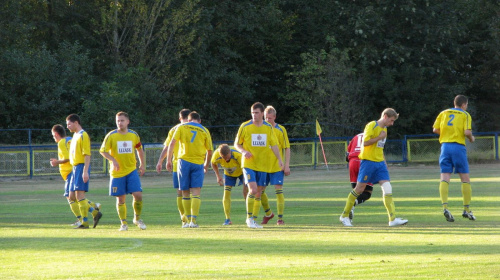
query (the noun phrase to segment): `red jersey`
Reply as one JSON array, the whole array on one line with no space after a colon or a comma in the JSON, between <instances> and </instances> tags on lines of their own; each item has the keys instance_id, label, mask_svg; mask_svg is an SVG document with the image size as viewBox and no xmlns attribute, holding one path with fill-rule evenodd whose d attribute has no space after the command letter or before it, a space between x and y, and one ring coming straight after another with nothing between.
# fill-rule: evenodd
<instances>
[{"instance_id":1,"label":"red jersey","mask_svg":"<svg viewBox=\"0 0 500 280\"><path fill-rule=\"evenodd\" d=\"M363 133L360 133L353 137L348 146L347 153L348 151L348 159L349 161L354 158L359 160L358 155L360 154L362 145L363 143Z\"/></svg>"}]
</instances>

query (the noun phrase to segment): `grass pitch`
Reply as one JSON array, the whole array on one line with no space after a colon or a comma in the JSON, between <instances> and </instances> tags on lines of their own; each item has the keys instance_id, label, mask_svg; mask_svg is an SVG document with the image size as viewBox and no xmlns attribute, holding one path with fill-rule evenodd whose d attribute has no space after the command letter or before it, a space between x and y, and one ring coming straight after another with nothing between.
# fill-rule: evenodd
<instances>
[{"instance_id":1,"label":"grass pitch","mask_svg":"<svg viewBox=\"0 0 500 280\"><path fill-rule=\"evenodd\" d=\"M439 168L435 166L403 167L390 166L397 216L409 219L408 226L389 228L378 184L370 201L357 207L352 228L344 228L338 220L350 190L347 169L341 168L331 171L294 169L291 176L285 178L285 226L276 227L276 217L263 229L248 229L245 224L245 208L240 186L233 189L232 226L222 226L224 215L221 204L223 188L215 184L213 172L207 175L202 193L202 203L198 229L181 229L170 174L163 172L160 177L149 173L143 178L144 200L143 219L148 227L144 232L131 224L128 232L118 232L119 222L115 207L115 199L107 196L108 178L91 178L91 190L87 196L90 200L102 203L103 218L96 229L74 231L69 224L75 221L62 195L62 182L60 178L10 181L4 179L0 184L0 279L7 279L259 279L500 279L500 217L499 164L471 166L473 194L472 209L478 220L471 221L461 218L462 206L459 177L454 174L450 189L450 209L457 220L453 223L446 222L439 201ZM272 210L276 209L274 191L268 188ZM127 200L130 225L132 218L131 196Z\"/></svg>"}]
</instances>

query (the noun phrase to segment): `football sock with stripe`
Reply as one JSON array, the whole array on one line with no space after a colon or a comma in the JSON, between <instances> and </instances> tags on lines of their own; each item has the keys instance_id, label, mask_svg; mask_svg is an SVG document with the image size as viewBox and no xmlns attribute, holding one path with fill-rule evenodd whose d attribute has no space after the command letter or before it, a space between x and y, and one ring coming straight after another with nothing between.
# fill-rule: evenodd
<instances>
[{"instance_id":1,"label":"football sock with stripe","mask_svg":"<svg viewBox=\"0 0 500 280\"><path fill-rule=\"evenodd\" d=\"M191 222L192 222L196 224L196 219L199 214L201 205L201 200L200 195L192 195L191 200Z\"/></svg>"},{"instance_id":2,"label":"football sock with stripe","mask_svg":"<svg viewBox=\"0 0 500 280\"><path fill-rule=\"evenodd\" d=\"M442 203L443 208L446 209L448 208L448 201L449 187L449 183L445 181L441 181L439 185L439 190L440 196Z\"/></svg>"},{"instance_id":3,"label":"football sock with stripe","mask_svg":"<svg viewBox=\"0 0 500 280\"><path fill-rule=\"evenodd\" d=\"M89 223L88 222L88 213L90 206L88 203L88 200L85 198L79 201L78 202L79 207L81 216L82 216L82 225L88 227Z\"/></svg>"},{"instance_id":4,"label":"football sock with stripe","mask_svg":"<svg viewBox=\"0 0 500 280\"><path fill-rule=\"evenodd\" d=\"M267 216L270 216L272 213L269 203L269 200L267 195L264 190L261 195L261 204L265 212L266 217Z\"/></svg>"},{"instance_id":5,"label":"football sock with stripe","mask_svg":"<svg viewBox=\"0 0 500 280\"><path fill-rule=\"evenodd\" d=\"M136 221L140 219L141 212L142 214L143 201L138 201L134 200L133 203L133 207Z\"/></svg>"},{"instance_id":6,"label":"football sock with stripe","mask_svg":"<svg viewBox=\"0 0 500 280\"><path fill-rule=\"evenodd\" d=\"M253 214L254 203L255 201L255 196L253 195L249 192L247 198L246 202L247 218L251 218Z\"/></svg>"},{"instance_id":7,"label":"football sock with stripe","mask_svg":"<svg viewBox=\"0 0 500 280\"><path fill-rule=\"evenodd\" d=\"M128 225L127 224L127 220L126 222L127 216L127 209L126 204L117 204L117 212L120 220L122 224Z\"/></svg>"},{"instance_id":8,"label":"football sock with stripe","mask_svg":"<svg viewBox=\"0 0 500 280\"><path fill-rule=\"evenodd\" d=\"M344 210L342 214L342 217L348 217L349 214L351 210L354 205L356 200L359 195L353 190L349 193Z\"/></svg>"},{"instance_id":9,"label":"football sock with stripe","mask_svg":"<svg viewBox=\"0 0 500 280\"><path fill-rule=\"evenodd\" d=\"M277 189L276 191L277 207L277 211L279 219L281 219L283 218L285 203L283 191L283 189Z\"/></svg>"},{"instance_id":10,"label":"football sock with stripe","mask_svg":"<svg viewBox=\"0 0 500 280\"><path fill-rule=\"evenodd\" d=\"M462 192L463 200L464 210L468 212L470 211L469 207L470 205L472 193L471 184L466 182L462 182L461 188Z\"/></svg>"}]
</instances>

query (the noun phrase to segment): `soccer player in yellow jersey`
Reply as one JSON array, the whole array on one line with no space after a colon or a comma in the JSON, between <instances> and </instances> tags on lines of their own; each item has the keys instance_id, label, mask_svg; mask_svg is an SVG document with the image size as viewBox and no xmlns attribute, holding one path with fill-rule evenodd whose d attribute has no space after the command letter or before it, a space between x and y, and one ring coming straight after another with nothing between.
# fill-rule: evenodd
<instances>
[{"instance_id":1,"label":"soccer player in yellow jersey","mask_svg":"<svg viewBox=\"0 0 500 280\"><path fill-rule=\"evenodd\" d=\"M185 214L183 205L182 192L179 187L179 184L177 170L177 156L179 148L179 144L174 145L173 158L173 186L177 191L177 205L180 216L181 221L184 226L189 225L189 222ZM180 123L170 129L166 140L164 143L164 147L159 158L156 166L156 170L159 175L161 173L163 160L167 157L168 147L173 137L175 130L182 124L188 122L188 117L191 112L189 109L182 109L179 113L179 119Z\"/></svg>"},{"instance_id":2,"label":"soccer player in yellow jersey","mask_svg":"<svg viewBox=\"0 0 500 280\"><path fill-rule=\"evenodd\" d=\"M140 178L145 172L144 162L145 164L144 153L139 135L134 131L127 128L130 123L129 115L125 112L118 112L116 115L116 121L117 129L112 131L107 134L101 146L100 151L101 155L109 161L110 165L110 176L109 195L116 197L117 212L121 222L120 231L128 231L126 200L126 194L132 194L134 214L133 223L138 226L141 230L145 230L146 226L140 217L142 212L143 203L142 194L142 188ZM135 150L139 159L139 174L137 171L137 161L133 150Z\"/></svg>"},{"instance_id":3,"label":"soccer player in yellow jersey","mask_svg":"<svg viewBox=\"0 0 500 280\"><path fill-rule=\"evenodd\" d=\"M212 140L209 131L202 125L200 115L194 111L189 114L188 123L181 124L176 130L172 140L169 145L167 156L167 171L173 171L173 162L172 157L176 142L179 142L178 160L177 164L179 187L182 191L183 199L183 203L185 214L191 221L188 225L183 224L183 228L198 228L197 219L200 210L201 202L200 194L203 184L204 176L209 166L212 154Z\"/></svg>"},{"instance_id":4,"label":"soccer player in yellow jersey","mask_svg":"<svg viewBox=\"0 0 500 280\"><path fill-rule=\"evenodd\" d=\"M261 206L261 195L266 186L267 174L273 171L274 157L278 159L280 170L283 170L284 166L279 152L278 143L273 127L263 119L264 115L264 104L257 102L251 106L251 111L252 119L241 124L235 140L235 148L242 153L242 165L245 182L249 188L249 192L247 198L247 217L246 222L248 227L253 228L261 228L263 227L255 222L255 217L257 217Z\"/></svg>"},{"instance_id":5,"label":"soccer player in yellow jersey","mask_svg":"<svg viewBox=\"0 0 500 280\"><path fill-rule=\"evenodd\" d=\"M69 192L72 175L72 171L73 167L69 161L69 150L70 144L72 137L66 137L66 132L63 126L59 124L53 126L51 132L53 137L55 141L58 145L58 158L51 158L50 161L51 166L54 167L59 166L59 170L62 177L65 182L65 186L64 195L67 199L71 210L77 219L73 226L80 226L81 224L80 220L81 218L80 212L78 204L74 201L70 200L69 196L70 190ZM98 204L95 208L99 208Z\"/></svg>"},{"instance_id":6,"label":"soccer player in yellow jersey","mask_svg":"<svg viewBox=\"0 0 500 280\"><path fill-rule=\"evenodd\" d=\"M470 143L474 142L475 138L472 134L471 122L472 123L470 114L466 112L468 105L468 98L462 95L457 95L454 100L454 108L448 109L441 112L436 119L433 125L433 132L439 135L439 141L441 144L441 152L439 161L441 172L440 178L441 180L439 187L440 196L444 210L444 216L448 222L454 222L454 218L448 209L448 198L449 184L452 172L458 173L462 183L461 187L462 191L464 209L462 216L471 220L476 219L469 207L472 193L470 182L469 169L465 144L466 136Z\"/></svg>"},{"instance_id":7,"label":"soccer player in yellow jersey","mask_svg":"<svg viewBox=\"0 0 500 280\"><path fill-rule=\"evenodd\" d=\"M383 196L383 201L388 213L389 221L389 226L397 226L407 224L408 220L395 217L395 207L393 201L389 174L383 151L386 142L387 132L387 127L391 127L400 115L392 108L386 108L382 113L379 120L370 122L365 126L363 138L363 143L359 157L361 161L356 187L352 190L348 196L344 210L340 218L341 223L345 226L352 226L351 222L349 218L349 214L358 196L364 192L366 185L370 182L374 183L378 182L382 188Z\"/></svg>"},{"instance_id":8,"label":"soccer player in yellow jersey","mask_svg":"<svg viewBox=\"0 0 500 280\"><path fill-rule=\"evenodd\" d=\"M241 167L241 153L234 149L232 149L226 144L221 144L216 151L212 154L211 164L217 178L217 181L220 186L224 186L223 205L225 216L225 221L222 225L231 225L232 223L230 219L231 207L231 191L234 186L239 178L239 185L243 185L243 196L245 200L248 193L248 187L242 182L244 181L243 174ZM224 170L224 177L221 177L219 173L219 164Z\"/></svg>"},{"instance_id":9,"label":"soccer player in yellow jersey","mask_svg":"<svg viewBox=\"0 0 500 280\"><path fill-rule=\"evenodd\" d=\"M278 140L278 145L281 157L284 159L284 170L280 170L279 164L277 158L274 161L272 173L268 173L268 177L266 181L266 185L271 184L275 186L277 205L277 210L278 216L277 225L284 225L283 219L285 202L284 201L283 186L284 176L290 175L290 145L287 132L285 128L275 122L276 116L276 112L275 108L271 106L267 106L264 112L265 120L274 128L274 132ZM262 205L266 214L263 218L262 224L267 224L269 220L273 218L274 214L270 208L267 194L263 191L261 198Z\"/></svg>"},{"instance_id":10,"label":"soccer player in yellow jersey","mask_svg":"<svg viewBox=\"0 0 500 280\"><path fill-rule=\"evenodd\" d=\"M88 212L91 212L93 217L93 227L95 228L102 216L102 214L99 210L98 204L92 202L85 198L85 193L89 191L90 168L90 162L91 150L90 139L88 135L83 129L81 125L81 121L79 116L75 114L70 114L66 119L67 128L74 133L71 142L69 156L71 165L73 166L72 174L73 173L70 185L70 192L69 197L71 201L77 201L80 210L81 220L81 224L74 229L89 229L88 218Z\"/></svg>"}]
</instances>

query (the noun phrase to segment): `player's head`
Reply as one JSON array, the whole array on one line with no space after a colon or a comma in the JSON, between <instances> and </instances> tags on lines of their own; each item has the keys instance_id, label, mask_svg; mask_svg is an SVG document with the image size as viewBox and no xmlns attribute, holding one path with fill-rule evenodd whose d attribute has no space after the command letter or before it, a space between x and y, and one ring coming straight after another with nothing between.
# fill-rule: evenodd
<instances>
[{"instance_id":1,"label":"player's head","mask_svg":"<svg viewBox=\"0 0 500 280\"><path fill-rule=\"evenodd\" d=\"M189 109L182 109L179 113L179 121L182 122L187 122L188 118L188 117L191 112Z\"/></svg>"},{"instance_id":2,"label":"player's head","mask_svg":"<svg viewBox=\"0 0 500 280\"><path fill-rule=\"evenodd\" d=\"M264 113L265 119L267 122L274 123L276 118L276 111L274 107L270 105L265 108Z\"/></svg>"},{"instance_id":3,"label":"player's head","mask_svg":"<svg viewBox=\"0 0 500 280\"><path fill-rule=\"evenodd\" d=\"M130 122L129 116L128 113L121 111L116 114L116 124L118 129L121 130L125 130L127 129Z\"/></svg>"},{"instance_id":4,"label":"player's head","mask_svg":"<svg viewBox=\"0 0 500 280\"><path fill-rule=\"evenodd\" d=\"M199 114L195 111L193 111L189 113L188 118L188 122L192 122L201 123L201 118Z\"/></svg>"},{"instance_id":5,"label":"player's head","mask_svg":"<svg viewBox=\"0 0 500 280\"><path fill-rule=\"evenodd\" d=\"M381 115L381 120L383 120L384 124L385 127L389 127L393 125L395 120L397 120L399 116L399 114L392 108L385 108Z\"/></svg>"},{"instance_id":6,"label":"player's head","mask_svg":"<svg viewBox=\"0 0 500 280\"><path fill-rule=\"evenodd\" d=\"M467 108L468 102L468 98L466 96L462 95L457 95L454 100L454 106L457 108L463 108L461 107L465 105L465 109Z\"/></svg>"},{"instance_id":7,"label":"player's head","mask_svg":"<svg viewBox=\"0 0 500 280\"><path fill-rule=\"evenodd\" d=\"M227 162L229 162L231 158L231 151L228 145L226 144L222 144L217 148L219 148L219 152L222 158Z\"/></svg>"},{"instance_id":8,"label":"player's head","mask_svg":"<svg viewBox=\"0 0 500 280\"><path fill-rule=\"evenodd\" d=\"M252 120L255 122L261 122L263 119L264 115L263 113L265 108L263 104L260 102L255 102L251 107Z\"/></svg>"},{"instance_id":9,"label":"player's head","mask_svg":"<svg viewBox=\"0 0 500 280\"><path fill-rule=\"evenodd\" d=\"M78 132L81 127L81 122L80 117L76 114L71 114L67 116L66 120L67 128L72 132Z\"/></svg>"},{"instance_id":10,"label":"player's head","mask_svg":"<svg viewBox=\"0 0 500 280\"><path fill-rule=\"evenodd\" d=\"M52 135L55 141L58 142L61 138L65 138L66 136L66 132L63 126L59 124L57 124L53 126L51 131L52 133Z\"/></svg>"}]
</instances>

